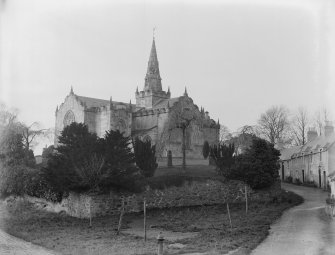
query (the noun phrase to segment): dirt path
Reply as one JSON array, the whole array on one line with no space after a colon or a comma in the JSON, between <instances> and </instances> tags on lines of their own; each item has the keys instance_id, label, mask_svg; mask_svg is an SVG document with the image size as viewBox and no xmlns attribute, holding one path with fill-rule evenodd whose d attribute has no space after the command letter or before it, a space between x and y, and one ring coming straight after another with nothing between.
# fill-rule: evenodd
<instances>
[{"instance_id":1,"label":"dirt path","mask_svg":"<svg viewBox=\"0 0 335 255\"><path fill-rule=\"evenodd\" d=\"M324 212L325 200L327 196L327 192L314 188L310 188L286 184L282 184L283 189L294 192L305 199L304 203L285 212L278 222L271 226L270 235L250 254L255 255L283 255L281 254L290 255L335 255L335 221L326 217Z\"/></svg>"},{"instance_id":2,"label":"dirt path","mask_svg":"<svg viewBox=\"0 0 335 255\"><path fill-rule=\"evenodd\" d=\"M44 248L25 241L21 239L17 238L6 233L1 229L0 230L0 254L3 255L8 255L6 254L15 255L53 255L57 254L57 253L50 251ZM7 212L6 207L3 201L1 201L0 204L0 221L1 221L7 216Z\"/></svg>"}]
</instances>

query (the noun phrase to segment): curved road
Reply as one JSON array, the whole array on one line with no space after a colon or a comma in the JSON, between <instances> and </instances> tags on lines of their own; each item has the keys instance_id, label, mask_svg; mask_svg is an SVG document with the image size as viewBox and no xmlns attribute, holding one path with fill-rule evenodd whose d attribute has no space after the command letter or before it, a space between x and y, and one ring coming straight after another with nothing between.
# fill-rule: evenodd
<instances>
[{"instance_id":1,"label":"curved road","mask_svg":"<svg viewBox=\"0 0 335 255\"><path fill-rule=\"evenodd\" d=\"M282 184L283 189L294 192L305 199L304 203L288 210L283 215L275 224L271 226L270 235L250 254L255 255L335 255L335 219L333 220L325 216L324 209L327 193L319 189L286 184Z\"/></svg>"},{"instance_id":2,"label":"curved road","mask_svg":"<svg viewBox=\"0 0 335 255\"><path fill-rule=\"evenodd\" d=\"M48 250L45 248L35 245L31 243L15 237L6 233L6 232L1 229L0 230L0 254L3 255L56 255L57 253L53 251ZM4 220L8 213L5 206L3 201L0 201L0 221Z\"/></svg>"}]
</instances>

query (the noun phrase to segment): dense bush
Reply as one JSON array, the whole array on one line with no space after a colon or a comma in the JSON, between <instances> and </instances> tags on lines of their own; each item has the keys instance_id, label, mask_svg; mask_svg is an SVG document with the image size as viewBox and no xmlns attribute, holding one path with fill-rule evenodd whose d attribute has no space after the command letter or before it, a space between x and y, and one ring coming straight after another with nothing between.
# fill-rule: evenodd
<instances>
[{"instance_id":1,"label":"dense bush","mask_svg":"<svg viewBox=\"0 0 335 255\"><path fill-rule=\"evenodd\" d=\"M154 175L156 169L157 169L158 165L156 161L156 157L155 155L156 151L155 146L151 146L151 142L149 141L142 141L138 138L136 138L133 143L134 150L135 156L136 164L141 170L142 174L146 177L150 177Z\"/></svg>"},{"instance_id":2,"label":"dense bush","mask_svg":"<svg viewBox=\"0 0 335 255\"><path fill-rule=\"evenodd\" d=\"M291 176L287 176L289 177L286 177L285 181L288 183L292 183L293 181L293 177Z\"/></svg>"},{"instance_id":3,"label":"dense bush","mask_svg":"<svg viewBox=\"0 0 335 255\"><path fill-rule=\"evenodd\" d=\"M223 144L218 144L220 145L215 145L210 148L210 155L211 157L214 161L218 168L218 174L227 177L229 176L231 171L234 166L235 163L234 152L235 151L234 144L225 145Z\"/></svg>"},{"instance_id":4,"label":"dense bush","mask_svg":"<svg viewBox=\"0 0 335 255\"><path fill-rule=\"evenodd\" d=\"M294 181L295 184L297 185L301 185L302 183L299 178L295 178Z\"/></svg>"},{"instance_id":5,"label":"dense bush","mask_svg":"<svg viewBox=\"0 0 335 255\"><path fill-rule=\"evenodd\" d=\"M272 144L262 139L254 137L251 145L244 153L237 156L234 155L234 146L232 145L227 146L223 145L211 147L211 156L215 161L221 175L229 179L239 180L244 182L254 189L260 189L269 187L277 181L279 176L278 171L279 167L279 163L278 163L280 152L274 148Z\"/></svg>"},{"instance_id":6,"label":"dense bush","mask_svg":"<svg viewBox=\"0 0 335 255\"><path fill-rule=\"evenodd\" d=\"M43 177L53 188L59 192L78 191L78 192L91 190L89 191L103 192L113 187L127 187L133 185L133 179L138 178L139 171L134 165L134 155L131 150L129 137L125 137L118 131L108 131L103 138L99 138L94 134L90 133L86 125L79 123L73 123L63 129L59 138L60 145L56 148L56 152L49 157L48 164L43 170Z\"/></svg>"}]
</instances>

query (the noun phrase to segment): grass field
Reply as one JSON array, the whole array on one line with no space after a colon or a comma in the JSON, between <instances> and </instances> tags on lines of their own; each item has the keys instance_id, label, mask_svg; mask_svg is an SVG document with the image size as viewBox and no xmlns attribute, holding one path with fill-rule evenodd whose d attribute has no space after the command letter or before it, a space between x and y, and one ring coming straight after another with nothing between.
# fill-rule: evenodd
<instances>
[{"instance_id":1,"label":"grass field","mask_svg":"<svg viewBox=\"0 0 335 255\"><path fill-rule=\"evenodd\" d=\"M236 204L230 205L231 215L233 228L231 230L225 205L194 207L174 208L162 210L151 210L147 212L148 232L158 228L167 231L175 231L188 233L197 232L196 236L183 238L177 242L186 245L181 250L171 249L166 249L164 254L180 254L188 252L200 252L211 251L211 254L224 254L230 251L238 249L237 254L247 254L267 236L270 225L287 209L302 202L302 198L292 193L283 192L283 198L280 203L250 203L248 215L245 214L244 204ZM117 216L94 218L92 228L90 228L88 220L73 218L65 215L36 210L33 205L26 202L9 203L6 208L3 202L1 206L2 216L0 227L13 235L34 243L65 254L156 254L157 242L152 236L145 244L141 236L132 235L131 222L142 220L143 214L131 214L125 215L122 233L118 237L115 232L118 220ZM136 232L142 232L140 225ZM173 243L167 240L166 245ZM128 227L127 234L123 233Z\"/></svg>"}]
</instances>

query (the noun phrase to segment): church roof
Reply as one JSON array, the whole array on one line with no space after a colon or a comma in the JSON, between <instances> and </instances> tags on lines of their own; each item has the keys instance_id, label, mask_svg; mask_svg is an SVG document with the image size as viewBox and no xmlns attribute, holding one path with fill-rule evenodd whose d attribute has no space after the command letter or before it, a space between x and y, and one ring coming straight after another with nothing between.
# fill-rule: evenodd
<instances>
[{"instance_id":1,"label":"church roof","mask_svg":"<svg viewBox=\"0 0 335 255\"><path fill-rule=\"evenodd\" d=\"M172 107L175 102L179 101L180 97L176 97L174 98L166 99L162 99L156 102L154 106L152 107L158 109L163 108Z\"/></svg>"},{"instance_id":2,"label":"church roof","mask_svg":"<svg viewBox=\"0 0 335 255\"><path fill-rule=\"evenodd\" d=\"M88 108L96 107L100 107L105 106L110 104L110 100L107 100L95 98L80 96L76 96L78 100L82 103ZM114 101L112 101L112 103L117 104L124 104L129 105L129 103L120 102ZM137 106L134 104L132 104L133 107Z\"/></svg>"},{"instance_id":3,"label":"church roof","mask_svg":"<svg viewBox=\"0 0 335 255\"><path fill-rule=\"evenodd\" d=\"M94 107L100 107L105 106L110 104L110 101L108 100L99 99L97 98L93 98L81 96L77 96L77 99L87 107L89 108Z\"/></svg>"}]
</instances>

